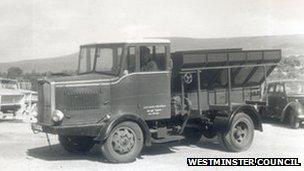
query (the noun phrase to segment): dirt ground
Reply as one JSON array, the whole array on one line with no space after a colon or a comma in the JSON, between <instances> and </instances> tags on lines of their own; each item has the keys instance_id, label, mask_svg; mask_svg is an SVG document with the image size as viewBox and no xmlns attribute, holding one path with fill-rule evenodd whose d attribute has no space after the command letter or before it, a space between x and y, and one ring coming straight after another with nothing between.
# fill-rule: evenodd
<instances>
[{"instance_id":1,"label":"dirt ground","mask_svg":"<svg viewBox=\"0 0 304 171\"><path fill-rule=\"evenodd\" d=\"M49 147L44 134L33 134L30 128L30 124L14 120L0 120L0 170L121 170L189 170L287 170L303 170L304 160L304 129L293 130L279 124L273 123L269 123L263 124L264 128L264 132L255 131L255 136L253 144L249 150L239 153L233 153L225 152L219 144L214 140L207 140L202 138L201 142L196 145L192 145L188 146L179 142L158 145L145 149L140 157L135 162L126 164L110 164L105 161L97 144L87 155L80 155L70 154L64 151L59 144L56 136L50 135L52 145ZM202 157L206 158L227 157L297 157L302 164L302 167L219 167L188 167L186 161L186 157Z\"/></svg>"}]
</instances>

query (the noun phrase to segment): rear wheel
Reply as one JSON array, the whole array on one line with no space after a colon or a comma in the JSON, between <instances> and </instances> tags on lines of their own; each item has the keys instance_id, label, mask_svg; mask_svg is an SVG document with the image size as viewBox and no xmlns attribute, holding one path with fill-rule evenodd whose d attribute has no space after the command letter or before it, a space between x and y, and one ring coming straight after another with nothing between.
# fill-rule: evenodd
<instances>
[{"instance_id":1,"label":"rear wheel","mask_svg":"<svg viewBox=\"0 0 304 171\"><path fill-rule=\"evenodd\" d=\"M300 125L300 123L298 119L292 114L289 114L289 123L290 127L294 129L298 129Z\"/></svg>"},{"instance_id":2,"label":"rear wheel","mask_svg":"<svg viewBox=\"0 0 304 171\"><path fill-rule=\"evenodd\" d=\"M254 134L254 127L253 122L249 116L244 113L239 113L234 116L232 123L227 134L220 134L219 137L220 140L225 149L229 151L236 152L243 151L247 149L251 146L253 140Z\"/></svg>"},{"instance_id":3,"label":"rear wheel","mask_svg":"<svg viewBox=\"0 0 304 171\"><path fill-rule=\"evenodd\" d=\"M66 151L67 151L71 153L83 153L88 151L94 146L95 142L93 139L93 137L81 136L69 136L59 135L58 138L60 143Z\"/></svg>"},{"instance_id":4,"label":"rear wheel","mask_svg":"<svg viewBox=\"0 0 304 171\"><path fill-rule=\"evenodd\" d=\"M137 123L136 123L128 121L121 123L114 127L109 136L102 146L102 151L104 156L108 161L116 163L120 163L131 162L135 160L136 158L140 153L143 147L144 140L143 133L141 129Z\"/></svg>"}]
</instances>

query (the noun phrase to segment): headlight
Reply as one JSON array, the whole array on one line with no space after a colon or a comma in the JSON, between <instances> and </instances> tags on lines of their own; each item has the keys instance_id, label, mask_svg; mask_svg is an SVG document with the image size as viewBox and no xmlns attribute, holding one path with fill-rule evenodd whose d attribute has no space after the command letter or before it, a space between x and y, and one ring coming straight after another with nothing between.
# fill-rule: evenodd
<instances>
[{"instance_id":1,"label":"headlight","mask_svg":"<svg viewBox=\"0 0 304 171\"><path fill-rule=\"evenodd\" d=\"M59 122L63 120L64 116L64 115L60 110L56 110L53 112L52 119L54 122Z\"/></svg>"}]
</instances>

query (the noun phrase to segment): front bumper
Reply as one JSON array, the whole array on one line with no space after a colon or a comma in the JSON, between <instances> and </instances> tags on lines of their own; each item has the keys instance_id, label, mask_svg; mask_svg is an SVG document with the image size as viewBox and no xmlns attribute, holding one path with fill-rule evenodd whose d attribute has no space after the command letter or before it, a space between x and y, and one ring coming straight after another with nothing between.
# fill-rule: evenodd
<instances>
[{"instance_id":1,"label":"front bumper","mask_svg":"<svg viewBox=\"0 0 304 171\"><path fill-rule=\"evenodd\" d=\"M300 124L304 124L304 115L299 115L297 116L297 120L298 120Z\"/></svg>"},{"instance_id":2,"label":"front bumper","mask_svg":"<svg viewBox=\"0 0 304 171\"><path fill-rule=\"evenodd\" d=\"M32 131L35 133L39 132L43 132L53 134L68 135L73 136L71 135L80 136L91 136L95 137L100 133L100 129L101 129L103 125L101 124L80 125L62 126L57 126L45 125L38 123L32 123L31 126Z\"/></svg>"},{"instance_id":3,"label":"front bumper","mask_svg":"<svg viewBox=\"0 0 304 171\"><path fill-rule=\"evenodd\" d=\"M300 120L304 120L304 115L299 115L296 117Z\"/></svg>"}]
</instances>

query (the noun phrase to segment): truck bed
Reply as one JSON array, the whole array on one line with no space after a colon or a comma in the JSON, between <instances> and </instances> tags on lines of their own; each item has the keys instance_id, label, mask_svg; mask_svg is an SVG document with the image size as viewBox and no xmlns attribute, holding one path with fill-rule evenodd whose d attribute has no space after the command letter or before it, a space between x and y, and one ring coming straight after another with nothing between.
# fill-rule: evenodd
<instances>
[{"instance_id":1,"label":"truck bed","mask_svg":"<svg viewBox=\"0 0 304 171\"><path fill-rule=\"evenodd\" d=\"M192 74L193 78L193 82L190 84L185 86L185 90L196 90L197 80L196 73L200 71L201 90L205 89L210 90L223 88L227 88L227 68L231 68L232 88L239 88L257 86L261 85L265 79L273 70L281 59L281 50L255 50L229 49L225 50L198 51L187 51L174 53L172 57L173 61L173 83L175 84L172 91L176 92L180 91L181 74L188 73Z\"/></svg>"}]
</instances>

